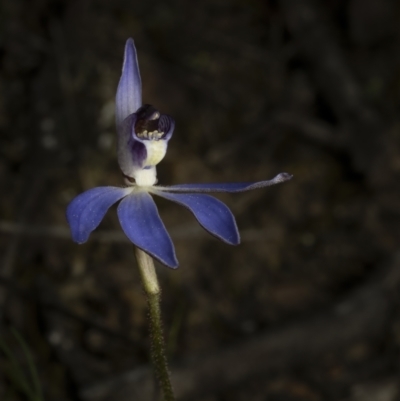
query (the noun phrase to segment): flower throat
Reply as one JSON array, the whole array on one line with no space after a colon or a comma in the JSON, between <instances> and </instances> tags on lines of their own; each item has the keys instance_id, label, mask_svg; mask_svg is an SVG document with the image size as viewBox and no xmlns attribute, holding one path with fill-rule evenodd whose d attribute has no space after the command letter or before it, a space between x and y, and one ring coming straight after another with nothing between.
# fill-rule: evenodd
<instances>
[{"instance_id":1,"label":"flower throat","mask_svg":"<svg viewBox=\"0 0 400 401\"><path fill-rule=\"evenodd\" d=\"M136 112L137 118L135 125L135 132L138 137L142 139L151 140L160 140L164 136L164 132L159 129L160 117L160 112L152 106L148 104L145 104Z\"/></svg>"}]
</instances>

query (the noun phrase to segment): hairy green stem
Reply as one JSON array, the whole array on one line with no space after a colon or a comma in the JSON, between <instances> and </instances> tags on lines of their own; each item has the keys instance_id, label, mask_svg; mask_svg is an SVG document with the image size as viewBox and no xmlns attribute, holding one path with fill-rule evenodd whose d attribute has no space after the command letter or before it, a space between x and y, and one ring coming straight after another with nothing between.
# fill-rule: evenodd
<instances>
[{"instance_id":1,"label":"hairy green stem","mask_svg":"<svg viewBox=\"0 0 400 401\"><path fill-rule=\"evenodd\" d=\"M143 286L147 296L148 302L150 322L151 348L151 355L154 368L162 389L165 401L175 401L175 398L172 387L169 374L166 356L164 339L162 326L160 304L160 293L161 293L156 274L153 260L149 255L138 248L135 248L135 253L138 264Z\"/></svg>"}]
</instances>

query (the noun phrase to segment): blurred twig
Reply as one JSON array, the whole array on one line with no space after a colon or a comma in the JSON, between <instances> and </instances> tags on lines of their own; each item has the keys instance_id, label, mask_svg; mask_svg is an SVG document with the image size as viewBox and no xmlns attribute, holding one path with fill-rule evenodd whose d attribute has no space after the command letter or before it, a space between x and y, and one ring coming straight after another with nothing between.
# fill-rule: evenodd
<instances>
[{"instance_id":1,"label":"blurred twig","mask_svg":"<svg viewBox=\"0 0 400 401\"><path fill-rule=\"evenodd\" d=\"M0 234L10 234L31 237L50 237L54 239L58 239L71 240L70 230L62 226L38 226L21 224L4 221L0 221ZM200 238L206 238L213 239L203 229L194 223L192 224L187 224L172 228L169 231L174 240L194 240ZM111 230L109 231L98 231L92 233L90 239L102 243L131 243L121 230ZM264 241L269 240L274 238L274 234L268 229L262 230L249 229L245 230L241 230L241 240L247 242Z\"/></svg>"},{"instance_id":2,"label":"blurred twig","mask_svg":"<svg viewBox=\"0 0 400 401\"><path fill-rule=\"evenodd\" d=\"M290 130L320 145L334 149L344 148L345 142L342 133L334 129L325 122L319 119L307 117L303 115L286 110L278 110L271 113L270 117L260 125L259 121L253 127L249 127L247 134L236 138L228 143L225 142L219 146L214 146L206 155L207 160L213 163L219 163L223 162L234 155L242 152L244 147L257 142L262 137L268 135L269 144L268 145L268 152L273 153L278 144L284 139L284 135L273 135L277 131Z\"/></svg>"},{"instance_id":3,"label":"blurred twig","mask_svg":"<svg viewBox=\"0 0 400 401\"><path fill-rule=\"evenodd\" d=\"M347 148L357 169L367 172L373 165L373 161L379 152L380 146L379 137L385 126L378 112L368 105L363 97L361 88L347 62L336 33L331 22L323 12L321 5L312 0L280 0L280 4L284 13L288 28L299 48L300 52L310 65L316 83L338 121L341 130L346 134L342 137L346 140Z\"/></svg>"}]
</instances>

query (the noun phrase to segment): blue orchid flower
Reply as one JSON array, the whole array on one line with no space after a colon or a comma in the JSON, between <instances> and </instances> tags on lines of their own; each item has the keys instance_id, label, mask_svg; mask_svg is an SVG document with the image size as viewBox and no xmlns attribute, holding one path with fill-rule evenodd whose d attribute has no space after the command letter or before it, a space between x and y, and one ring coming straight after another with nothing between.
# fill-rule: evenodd
<instances>
[{"instance_id":1,"label":"blue orchid flower","mask_svg":"<svg viewBox=\"0 0 400 401\"><path fill-rule=\"evenodd\" d=\"M201 226L210 233L228 244L235 245L239 244L240 238L235 219L228 207L223 202L205 193L210 192L241 192L281 183L293 177L287 173L279 174L271 180L249 183L237 183L185 184L166 186L157 186L156 166L164 157L176 123L170 116L162 114L152 106L147 104L142 105L142 87L136 51L133 40L129 38L126 43L122 73L116 95L116 124L118 136L117 149L119 165L124 175L127 186L123 188L110 186L93 188L79 195L69 204L66 214L71 230L73 240L79 244L87 241L91 232L96 229L111 206L120 201L117 211L122 229L133 244L172 269L179 266L172 241L159 215L157 208L151 195L156 195L184 206L193 214Z\"/></svg>"}]
</instances>

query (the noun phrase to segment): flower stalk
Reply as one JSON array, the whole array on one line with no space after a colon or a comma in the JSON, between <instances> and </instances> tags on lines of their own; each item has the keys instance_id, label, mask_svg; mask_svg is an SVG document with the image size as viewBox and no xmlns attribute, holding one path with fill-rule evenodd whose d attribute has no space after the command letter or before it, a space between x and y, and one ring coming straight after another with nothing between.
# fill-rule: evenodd
<instances>
[{"instance_id":1,"label":"flower stalk","mask_svg":"<svg viewBox=\"0 0 400 401\"><path fill-rule=\"evenodd\" d=\"M176 401L171 383L167 362L160 307L160 299L161 293L152 257L140 249L135 246L135 253L144 289L147 297L149 313L150 323L151 351L151 356L154 369L161 386L165 401Z\"/></svg>"}]
</instances>

